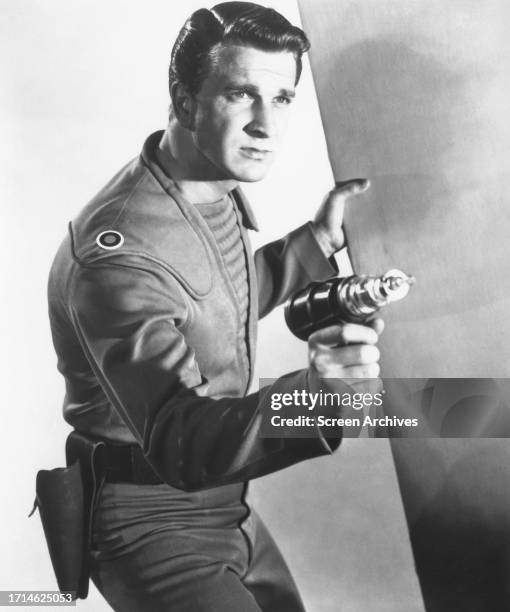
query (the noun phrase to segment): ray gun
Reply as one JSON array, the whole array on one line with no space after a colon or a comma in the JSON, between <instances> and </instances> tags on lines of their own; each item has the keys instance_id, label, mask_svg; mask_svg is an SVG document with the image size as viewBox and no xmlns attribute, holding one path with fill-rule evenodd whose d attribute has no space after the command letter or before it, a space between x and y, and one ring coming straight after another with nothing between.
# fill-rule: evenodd
<instances>
[{"instance_id":1,"label":"ray gun","mask_svg":"<svg viewBox=\"0 0 510 612\"><path fill-rule=\"evenodd\" d=\"M411 285L415 283L415 278L393 268L382 276L354 275L347 277L335 277L322 282L313 282L289 298L285 306L285 320L291 332L300 339L307 340L311 333L320 329L343 322L366 323L383 307L390 303L404 298L408 293Z\"/></svg>"}]
</instances>

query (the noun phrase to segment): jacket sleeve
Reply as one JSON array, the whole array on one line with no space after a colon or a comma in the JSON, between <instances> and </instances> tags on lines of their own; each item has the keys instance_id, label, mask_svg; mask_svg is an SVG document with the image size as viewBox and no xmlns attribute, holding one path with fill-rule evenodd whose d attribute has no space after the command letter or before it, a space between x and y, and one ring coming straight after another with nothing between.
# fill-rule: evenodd
<instances>
[{"instance_id":1,"label":"jacket sleeve","mask_svg":"<svg viewBox=\"0 0 510 612\"><path fill-rule=\"evenodd\" d=\"M282 438L264 438L260 436L264 417L264 406L273 392L283 393L308 388L306 370L278 379L274 384L246 397L215 399L207 396L207 381L202 377L192 348L186 343L184 330L188 324L186 302L187 297L171 274L157 266L119 264L111 262L76 267L70 287L69 314L83 349L107 396L133 433L152 466L166 482L180 489L196 490L255 478L312 457L331 453L341 440L326 439L316 427L309 438L291 438L282 433Z\"/></svg>"},{"instance_id":2,"label":"jacket sleeve","mask_svg":"<svg viewBox=\"0 0 510 612\"><path fill-rule=\"evenodd\" d=\"M311 223L306 223L283 238L263 246L254 253L259 291L259 317L262 318L274 308L282 303L294 292L306 286L313 281L324 280L338 273L338 269L333 257L328 260L323 253L313 233Z\"/></svg>"}]
</instances>

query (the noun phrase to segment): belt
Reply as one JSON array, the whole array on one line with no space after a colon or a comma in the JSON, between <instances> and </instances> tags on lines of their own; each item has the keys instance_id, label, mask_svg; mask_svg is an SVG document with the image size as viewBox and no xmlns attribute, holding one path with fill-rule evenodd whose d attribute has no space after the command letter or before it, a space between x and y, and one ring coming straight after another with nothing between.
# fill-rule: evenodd
<instances>
[{"instance_id":1,"label":"belt","mask_svg":"<svg viewBox=\"0 0 510 612\"><path fill-rule=\"evenodd\" d=\"M159 484L164 483L145 458L141 448L136 445L116 445L105 441L104 452L102 460L102 467L104 471L106 481L112 483L128 483L144 485Z\"/></svg>"}]
</instances>

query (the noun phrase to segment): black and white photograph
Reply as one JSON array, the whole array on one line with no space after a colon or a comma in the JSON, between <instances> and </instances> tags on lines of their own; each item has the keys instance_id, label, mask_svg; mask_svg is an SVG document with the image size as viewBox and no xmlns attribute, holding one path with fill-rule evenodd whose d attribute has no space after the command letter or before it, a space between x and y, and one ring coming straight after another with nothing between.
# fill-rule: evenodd
<instances>
[{"instance_id":1,"label":"black and white photograph","mask_svg":"<svg viewBox=\"0 0 510 612\"><path fill-rule=\"evenodd\" d=\"M0 606L22 609L75 607L93 612L510 612L510 220L506 209L510 176L510 5L502 0L281 0L206 2L202 0L0 0L2 270L3 412Z\"/></svg>"}]
</instances>

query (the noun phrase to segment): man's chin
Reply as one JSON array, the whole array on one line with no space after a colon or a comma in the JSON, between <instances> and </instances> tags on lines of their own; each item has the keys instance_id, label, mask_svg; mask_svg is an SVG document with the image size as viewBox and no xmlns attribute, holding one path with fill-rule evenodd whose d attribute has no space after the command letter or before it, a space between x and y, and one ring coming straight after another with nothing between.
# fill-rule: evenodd
<instances>
[{"instance_id":1,"label":"man's chin","mask_svg":"<svg viewBox=\"0 0 510 612\"><path fill-rule=\"evenodd\" d=\"M243 176L236 179L240 182L252 183L253 182L258 182L265 178L266 174L264 173L263 175L257 176L247 175L249 176L243 175Z\"/></svg>"},{"instance_id":2,"label":"man's chin","mask_svg":"<svg viewBox=\"0 0 510 612\"><path fill-rule=\"evenodd\" d=\"M257 182L265 178L270 168L270 164L262 164L258 165L250 165L250 167L245 167L237 170L235 174L235 179L241 182Z\"/></svg>"}]
</instances>

